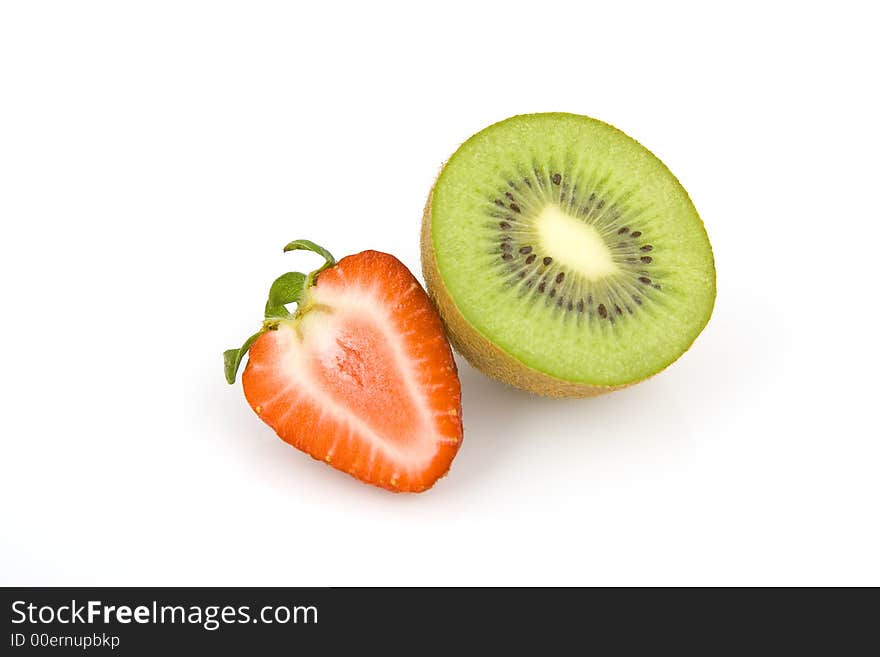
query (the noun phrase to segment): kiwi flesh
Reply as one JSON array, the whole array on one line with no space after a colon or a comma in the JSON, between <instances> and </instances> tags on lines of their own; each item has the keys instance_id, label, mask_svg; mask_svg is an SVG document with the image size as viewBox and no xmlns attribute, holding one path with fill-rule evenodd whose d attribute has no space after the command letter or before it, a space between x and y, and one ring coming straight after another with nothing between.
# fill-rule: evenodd
<instances>
[{"instance_id":1,"label":"kiwi flesh","mask_svg":"<svg viewBox=\"0 0 880 657\"><path fill-rule=\"evenodd\" d=\"M425 206L422 227L422 262L427 288L438 307L454 347L477 368L506 383L542 395L560 397L590 396L632 385L660 371L684 354L709 320L715 301L715 266L705 228L685 190L669 170L647 149L609 124L584 116L560 113L517 115L487 128L467 140L442 168Z\"/></svg>"}]
</instances>

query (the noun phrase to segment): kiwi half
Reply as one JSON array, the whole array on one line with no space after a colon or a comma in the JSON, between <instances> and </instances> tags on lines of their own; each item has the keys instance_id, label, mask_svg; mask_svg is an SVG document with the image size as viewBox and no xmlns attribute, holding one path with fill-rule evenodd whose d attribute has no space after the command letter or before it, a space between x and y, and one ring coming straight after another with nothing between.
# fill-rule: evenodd
<instances>
[{"instance_id":1,"label":"kiwi half","mask_svg":"<svg viewBox=\"0 0 880 657\"><path fill-rule=\"evenodd\" d=\"M661 371L684 353L708 322L715 300L715 264L706 231L687 193L664 164L640 144L612 126L589 117L562 113L519 115L490 126L467 140L443 167L426 204L422 228L422 264L428 290L437 304L454 346L477 368L507 383L542 395L564 397L591 396L630 385Z\"/></svg>"}]
</instances>

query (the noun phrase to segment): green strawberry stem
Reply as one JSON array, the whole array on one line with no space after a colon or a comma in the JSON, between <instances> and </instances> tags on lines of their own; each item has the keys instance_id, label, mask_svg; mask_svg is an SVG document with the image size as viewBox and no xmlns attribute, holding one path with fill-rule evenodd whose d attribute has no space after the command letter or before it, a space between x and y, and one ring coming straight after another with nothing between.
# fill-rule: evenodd
<instances>
[{"instance_id":1,"label":"green strawberry stem","mask_svg":"<svg viewBox=\"0 0 880 657\"><path fill-rule=\"evenodd\" d=\"M263 326L258 332L248 338L240 348L224 351L224 371L227 382L233 385L242 360L254 342L266 331L276 329L281 321L296 319L302 316L309 306L308 291L315 283L320 273L336 264L335 258L324 248L308 240L300 239L288 243L284 248L284 252L300 250L307 250L321 255L325 261L320 267L306 275L299 272L288 272L278 277L271 285L265 308ZM287 309L286 304L297 303L296 313L292 315Z\"/></svg>"}]
</instances>

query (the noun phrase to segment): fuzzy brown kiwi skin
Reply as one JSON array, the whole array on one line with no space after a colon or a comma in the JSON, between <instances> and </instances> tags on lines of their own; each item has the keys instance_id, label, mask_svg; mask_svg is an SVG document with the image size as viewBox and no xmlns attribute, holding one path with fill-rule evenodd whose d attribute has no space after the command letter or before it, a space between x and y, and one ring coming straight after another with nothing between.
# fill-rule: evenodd
<instances>
[{"instance_id":1,"label":"fuzzy brown kiwi skin","mask_svg":"<svg viewBox=\"0 0 880 657\"><path fill-rule=\"evenodd\" d=\"M449 339L455 349L480 371L504 383L542 396L561 398L575 398L590 397L629 387L632 383L615 386L601 386L572 382L556 378L527 366L497 346L479 332L464 318L442 282L435 257L431 232L431 211L433 192L432 186L423 213L421 233L421 255L422 269L428 293L434 302L446 327Z\"/></svg>"}]
</instances>

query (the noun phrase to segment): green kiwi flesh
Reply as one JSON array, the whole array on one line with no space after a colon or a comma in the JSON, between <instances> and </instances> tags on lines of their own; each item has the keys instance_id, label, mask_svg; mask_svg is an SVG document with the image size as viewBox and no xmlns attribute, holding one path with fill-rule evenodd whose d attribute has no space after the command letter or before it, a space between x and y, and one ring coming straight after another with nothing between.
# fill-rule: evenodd
<instances>
[{"instance_id":1,"label":"green kiwi flesh","mask_svg":"<svg viewBox=\"0 0 880 657\"><path fill-rule=\"evenodd\" d=\"M609 124L584 116L560 113L520 115L495 124L474 135L457 150L440 173L426 207L422 239L423 268L428 289L437 302L454 345L475 365L497 378L540 394L582 396L630 385L661 371L685 352L708 322L715 300L715 264L706 231L686 191L662 162L637 142Z\"/></svg>"}]
</instances>

